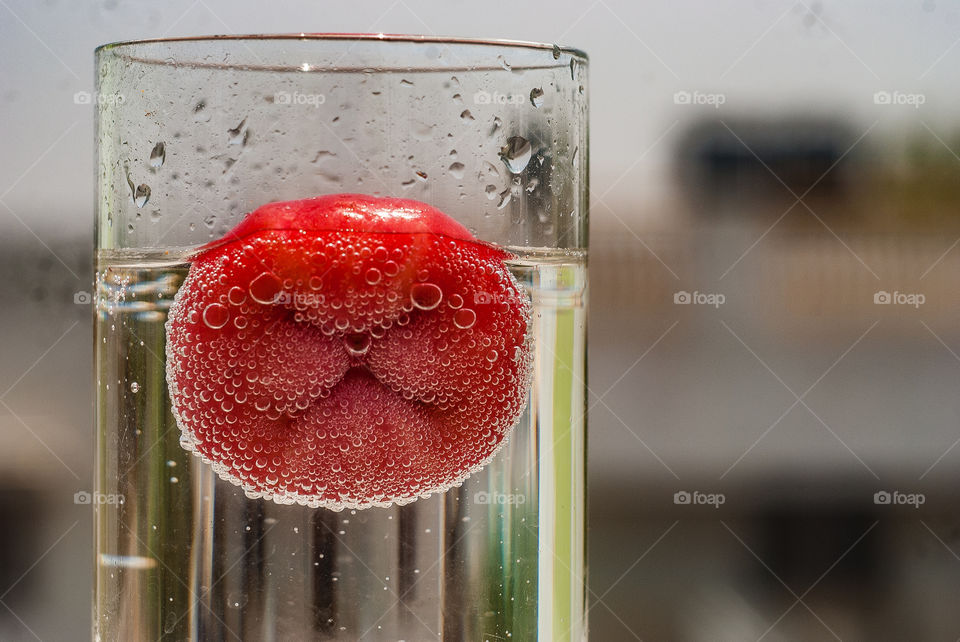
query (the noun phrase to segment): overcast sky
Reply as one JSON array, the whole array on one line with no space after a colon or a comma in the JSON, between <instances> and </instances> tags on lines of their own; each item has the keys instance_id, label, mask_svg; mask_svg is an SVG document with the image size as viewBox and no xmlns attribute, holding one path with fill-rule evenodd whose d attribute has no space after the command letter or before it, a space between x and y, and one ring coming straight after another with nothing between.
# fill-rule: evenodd
<instances>
[{"instance_id":1,"label":"overcast sky","mask_svg":"<svg viewBox=\"0 0 960 642\"><path fill-rule=\"evenodd\" d=\"M930 1L790 2L631 1L566 2L370 0L344 3L301 1L265 3L255 0L179 0L159 2L60 0L0 0L0 122L3 153L0 157L0 233L22 225L7 208L36 229L90 227L92 219L93 108L73 104L74 93L93 88L93 47L104 42L148 37L227 33L324 31L410 33L512 38L569 44L586 50L591 57L592 175L594 192L616 204L644 204L669 194L666 161L686 122L714 108L674 104L675 91L723 92L722 118L793 113L841 114L863 129L880 120L876 136L908 126L947 137L955 126L960 84L960 2ZM922 93L926 102L920 107L874 105L873 93L880 90Z\"/></svg>"}]
</instances>

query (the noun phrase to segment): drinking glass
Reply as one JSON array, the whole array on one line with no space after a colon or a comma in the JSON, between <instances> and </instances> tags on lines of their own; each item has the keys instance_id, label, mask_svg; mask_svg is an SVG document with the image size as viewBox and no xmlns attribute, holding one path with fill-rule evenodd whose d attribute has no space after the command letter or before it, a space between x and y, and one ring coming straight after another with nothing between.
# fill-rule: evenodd
<instances>
[{"instance_id":1,"label":"drinking glass","mask_svg":"<svg viewBox=\"0 0 960 642\"><path fill-rule=\"evenodd\" d=\"M116 43L97 48L96 288L95 640L308 640L585 640L585 306L587 229L587 58L581 51L556 45L411 36L299 34L189 38ZM267 203L338 193L355 193L420 200L451 216L479 239L509 251L508 266L532 302L533 374L524 412L497 457L458 486L406 505L337 511L252 498L182 446L165 372L167 315L198 247L222 237L248 213Z\"/></svg>"}]
</instances>

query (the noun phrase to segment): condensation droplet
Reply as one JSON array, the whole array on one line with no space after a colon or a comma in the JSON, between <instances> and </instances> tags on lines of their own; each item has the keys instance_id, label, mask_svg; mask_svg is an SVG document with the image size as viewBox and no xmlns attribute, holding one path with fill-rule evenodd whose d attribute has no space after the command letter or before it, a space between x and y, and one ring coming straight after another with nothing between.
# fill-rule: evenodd
<instances>
[{"instance_id":1,"label":"condensation droplet","mask_svg":"<svg viewBox=\"0 0 960 642\"><path fill-rule=\"evenodd\" d=\"M532 149L528 140L519 136L515 136L508 139L506 145L502 147L499 154L511 173L517 174L523 171L529 163L532 153Z\"/></svg>"},{"instance_id":2,"label":"condensation droplet","mask_svg":"<svg viewBox=\"0 0 960 642\"><path fill-rule=\"evenodd\" d=\"M138 382L135 381L130 383L130 388L131 392L136 393L140 390L140 386Z\"/></svg>"},{"instance_id":3,"label":"condensation droplet","mask_svg":"<svg viewBox=\"0 0 960 642\"><path fill-rule=\"evenodd\" d=\"M453 320L455 326L461 329L468 329L472 327L476 320L476 313L472 310L468 308L463 308L458 310L454 313Z\"/></svg>"},{"instance_id":4,"label":"condensation droplet","mask_svg":"<svg viewBox=\"0 0 960 642\"><path fill-rule=\"evenodd\" d=\"M535 108L539 108L543 105L544 101L544 92L542 88L538 87L531 90L530 95L530 99L531 103Z\"/></svg>"},{"instance_id":5,"label":"condensation droplet","mask_svg":"<svg viewBox=\"0 0 960 642\"><path fill-rule=\"evenodd\" d=\"M244 118L236 127L228 130L228 144L233 145L244 145L246 144L248 132L245 128L246 118Z\"/></svg>"},{"instance_id":6,"label":"condensation droplet","mask_svg":"<svg viewBox=\"0 0 960 642\"><path fill-rule=\"evenodd\" d=\"M461 119L466 120L475 120L474 116L472 114L469 109L466 109L461 112L460 117Z\"/></svg>"},{"instance_id":7,"label":"condensation droplet","mask_svg":"<svg viewBox=\"0 0 960 642\"><path fill-rule=\"evenodd\" d=\"M558 45L554 44L553 46L552 53L554 59L559 59L562 53L560 48Z\"/></svg>"},{"instance_id":8,"label":"condensation droplet","mask_svg":"<svg viewBox=\"0 0 960 642\"><path fill-rule=\"evenodd\" d=\"M465 164L458 162L454 162L449 166L448 170L453 177L461 180L464 176Z\"/></svg>"},{"instance_id":9,"label":"condensation droplet","mask_svg":"<svg viewBox=\"0 0 960 642\"><path fill-rule=\"evenodd\" d=\"M149 200L151 194L151 190L149 186L145 184L140 184L136 189L134 195L134 202L137 207L141 208L146 205Z\"/></svg>"},{"instance_id":10,"label":"condensation droplet","mask_svg":"<svg viewBox=\"0 0 960 642\"><path fill-rule=\"evenodd\" d=\"M225 326L229 318L229 311L225 306L219 303L211 303L204 309L203 316L203 320L206 325L212 329L219 329Z\"/></svg>"},{"instance_id":11,"label":"condensation droplet","mask_svg":"<svg viewBox=\"0 0 960 642\"><path fill-rule=\"evenodd\" d=\"M151 167L158 168L164 164L165 160L165 144L162 142L157 142L150 154L149 163Z\"/></svg>"},{"instance_id":12,"label":"condensation droplet","mask_svg":"<svg viewBox=\"0 0 960 642\"><path fill-rule=\"evenodd\" d=\"M410 295L412 304L416 307L423 310L431 310L435 308L440 304L443 295L440 287L431 283L416 283L411 288Z\"/></svg>"}]
</instances>

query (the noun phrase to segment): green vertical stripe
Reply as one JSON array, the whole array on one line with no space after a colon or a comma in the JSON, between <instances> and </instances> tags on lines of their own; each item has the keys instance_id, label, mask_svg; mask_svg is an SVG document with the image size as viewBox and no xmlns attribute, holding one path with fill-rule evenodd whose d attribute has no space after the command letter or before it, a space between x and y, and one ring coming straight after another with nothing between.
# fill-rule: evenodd
<instances>
[{"instance_id":1,"label":"green vertical stripe","mask_svg":"<svg viewBox=\"0 0 960 642\"><path fill-rule=\"evenodd\" d=\"M573 560L572 521L574 513L575 490L572 486L574 479L573 463L575 438L571 405L572 401L573 377L571 366L574 362L575 340L574 332L575 314L572 310L557 310L556 317L555 367L553 381L553 453L556 485L554 501L555 505L554 556L553 627L555 640L571 640L571 627L570 616L574 612L572 583L574 579L571 566Z\"/></svg>"}]
</instances>

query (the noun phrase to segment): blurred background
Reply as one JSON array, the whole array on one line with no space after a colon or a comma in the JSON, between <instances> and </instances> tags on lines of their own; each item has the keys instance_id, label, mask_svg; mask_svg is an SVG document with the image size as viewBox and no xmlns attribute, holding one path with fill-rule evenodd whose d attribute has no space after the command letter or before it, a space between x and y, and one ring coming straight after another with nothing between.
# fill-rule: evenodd
<instances>
[{"instance_id":1,"label":"blurred background","mask_svg":"<svg viewBox=\"0 0 960 642\"><path fill-rule=\"evenodd\" d=\"M960 492L960 118L960 82L960 3L935 0L837 2L783 1L637 3L620 0L540 3L388 0L330 6L300 0L269 8L248 0L100 1L0 0L0 335L0 640L77 640L89 636L92 512L73 495L90 489L93 460L90 291L93 209L93 109L81 96L93 89L93 47L113 40L193 34L322 31L415 33L524 39L578 46L591 56L591 206L589 416L591 633L595 640L957 640L960 636Z\"/></svg>"}]
</instances>

